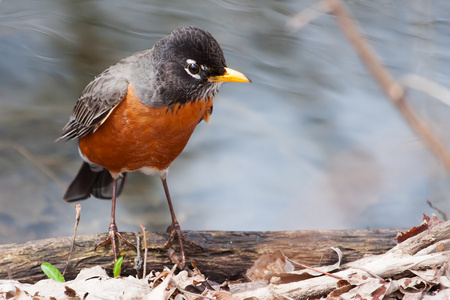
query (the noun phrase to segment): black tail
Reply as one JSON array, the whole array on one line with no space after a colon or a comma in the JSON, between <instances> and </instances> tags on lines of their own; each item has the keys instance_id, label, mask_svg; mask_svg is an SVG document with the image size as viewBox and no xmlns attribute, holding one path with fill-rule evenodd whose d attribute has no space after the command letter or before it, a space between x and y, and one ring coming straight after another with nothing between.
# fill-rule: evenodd
<instances>
[{"instance_id":1,"label":"black tail","mask_svg":"<svg viewBox=\"0 0 450 300\"><path fill-rule=\"evenodd\" d=\"M112 199L112 191L113 179L109 171L103 168L94 171L88 163L84 162L74 179L68 187L63 196L64 201L70 202L87 199L91 196L102 199ZM121 195L126 179L126 173L122 173L122 176L118 179L117 188L117 196Z\"/></svg>"}]
</instances>

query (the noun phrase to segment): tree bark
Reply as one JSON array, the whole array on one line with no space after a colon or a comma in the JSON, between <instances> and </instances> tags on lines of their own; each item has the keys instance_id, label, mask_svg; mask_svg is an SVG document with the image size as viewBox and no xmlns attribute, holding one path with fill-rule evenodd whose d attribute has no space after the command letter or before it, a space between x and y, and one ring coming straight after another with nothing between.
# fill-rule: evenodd
<instances>
[{"instance_id":1,"label":"tree bark","mask_svg":"<svg viewBox=\"0 0 450 300\"><path fill-rule=\"evenodd\" d=\"M269 271L268 275L280 278L283 276L288 279L274 281L268 278L261 287L245 289L245 282L243 292L232 294L238 299L244 299L256 296L259 300L297 299L316 299L328 296L328 299L399 299L405 295L404 299L421 299L425 295L436 295L435 299L447 299L450 293L442 291L450 289L448 284L441 284L450 280L449 264L450 258L450 221L434 224L428 223L431 227L420 233L414 235L385 253L378 255L370 255L352 262L340 265L339 270L330 276L320 276L304 279L300 277L287 277L286 275L298 275L295 271L278 274ZM346 281L350 290L346 291L339 290ZM336 295L330 296L331 291L338 291ZM442 292L440 296L435 294Z\"/></svg>"},{"instance_id":2,"label":"tree bark","mask_svg":"<svg viewBox=\"0 0 450 300\"><path fill-rule=\"evenodd\" d=\"M279 250L291 259L312 266L332 264L337 261L337 254L329 247L337 247L341 249L344 255L344 262L350 262L359 259L367 254L382 254L396 245L396 236L398 231L393 229L381 230L324 230L302 231L258 232L186 231L185 236L202 247L204 251L186 246L187 261L195 260L195 265L210 279L218 282L239 277L247 270L260 255ZM62 272L65 266L72 244L72 237L64 237L32 241L22 244L14 244L0 245L0 279L14 279L22 282L33 283L45 278L44 274L40 268L41 263L48 262L52 264ZM96 243L105 238L105 234L77 236L76 241L77 246L73 253L65 276L66 280L74 279L81 269L99 265L112 273L113 263L113 257L110 245L95 250ZM173 263L168 258L167 251L160 249L169 236L165 233L147 233L147 240L148 252L146 269L160 271L165 266L171 267ZM121 243L120 247L120 255L125 257L122 267L122 275L142 275L142 267L138 272L134 267L138 265L135 261L137 251ZM124 233L124 235L136 244L137 233ZM140 258L144 256L142 237L142 233L139 233L140 245ZM178 254L178 248L175 243L172 246Z\"/></svg>"}]
</instances>

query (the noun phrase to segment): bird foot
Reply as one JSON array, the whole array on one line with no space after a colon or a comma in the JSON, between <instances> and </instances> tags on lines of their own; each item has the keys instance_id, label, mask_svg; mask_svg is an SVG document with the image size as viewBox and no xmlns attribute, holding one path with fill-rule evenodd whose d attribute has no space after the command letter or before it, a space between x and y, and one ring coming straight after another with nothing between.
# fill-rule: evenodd
<instances>
[{"instance_id":1,"label":"bird foot","mask_svg":"<svg viewBox=\"0 0 450 300\"><path fill-rule=\"evenodd\" d=\"M109 227L109 233L107 238L96 245L95 250L108 244L111 243L113 250L114 256L114 260L116 263L118 256L118 241L120 240L136 250L136 246L132 244L129 240L124 237L118 232L117 227L115 223L111 223Z\"/></svg>"},{"instance_id":2,"label":"bird foot","mask_svg":"<svg viewBox=\"0 0 450 300\"><path fill-rule=\"evenodd\" d=\"M182 261L178 264L180 269L184 268L186 262L185 253L184 249L183 242L192 247L198 248L199 249L203 251L203 248L199 245L187 239L183 234L181 230L181 228L178 222L175 222L170 225L167 230L167 231L171 233L169 238L162 248L163 249L167 249L167 248L175 239L176 236L180 247L181 260Z\"/></svg>"}]
</instances>

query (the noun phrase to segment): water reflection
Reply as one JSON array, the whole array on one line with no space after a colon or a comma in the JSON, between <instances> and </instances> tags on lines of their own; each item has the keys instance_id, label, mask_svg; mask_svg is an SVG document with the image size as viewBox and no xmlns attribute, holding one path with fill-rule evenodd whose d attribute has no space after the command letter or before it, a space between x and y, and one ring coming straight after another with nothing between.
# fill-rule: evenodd
<instances>
[{"instance_id":1,"label":"water reflection","mask_svg":"<svg viewBox=\"0 0 450 300\"><path fill-rule=\"evenodd\" d=\"M83 88L93 77L118 60L139 50L146 49L177 26L196 25L209 30L222 45L229 65L252 77L253 85L224 85L217 97L211 123L199 125L185 151L170 168L169 181L179 219L184 229L255 230L403 227L418 224L422 213L432 213L425 201L430 200L448 212L448 177L440 165L411 131L381 93L344 39L331 16L323 16L298 33L285 31L285 21L314 1L190 1L188 9L183 1L82 1L24 1L0 1L0 243L72 234L74 207L61 200L62 192L81 164L75 143L52 143L58 136ZM450 6L446 1L425 2L391 1L376 4L370 1L349 1L350 7L379 54L396 76L417 73L449 87L448 30L447 18ZM142 222L149 230L164 230L171 221L159 180L136 173L131 175L118 208L118 227L124 231L137 231ZM110 202L92 199L83 203L79 234L104 232L108 226ZM413 103L448 141L449 108L421 93L411 92Z\"/></svg>"}]
</instances>

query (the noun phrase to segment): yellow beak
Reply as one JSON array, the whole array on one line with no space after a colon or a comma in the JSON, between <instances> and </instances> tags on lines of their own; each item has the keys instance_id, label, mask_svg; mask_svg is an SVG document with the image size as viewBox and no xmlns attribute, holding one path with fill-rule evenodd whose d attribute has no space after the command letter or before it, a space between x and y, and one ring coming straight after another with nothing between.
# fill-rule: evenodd
<instances>
[{"instance_id":1,"label":"yellow beak","mask_svg":"<svg viewBox=\"0 0 450 300\"><path fill-rule=\"evenodd\" d=\"M209 77L208 80L210 82L247 82L251 83L252 81L246 76L240 72L237 71L229 68L225 68L226 72L222 75Z\"/></svg>"}]
</instances>

